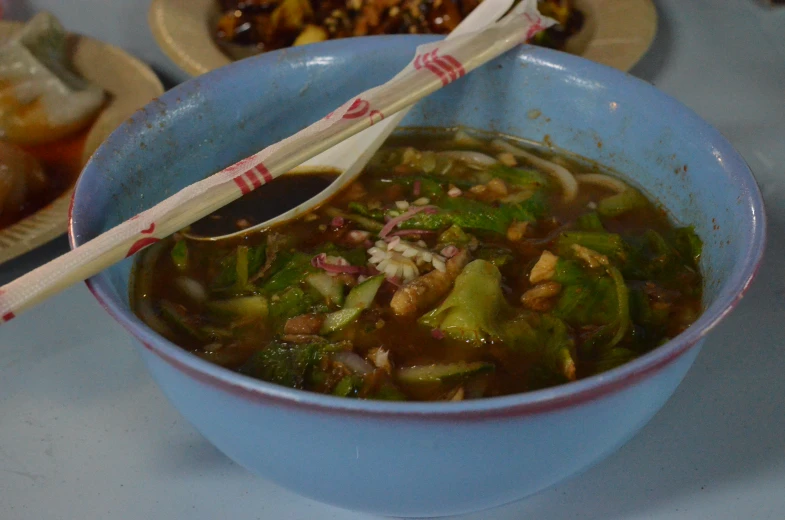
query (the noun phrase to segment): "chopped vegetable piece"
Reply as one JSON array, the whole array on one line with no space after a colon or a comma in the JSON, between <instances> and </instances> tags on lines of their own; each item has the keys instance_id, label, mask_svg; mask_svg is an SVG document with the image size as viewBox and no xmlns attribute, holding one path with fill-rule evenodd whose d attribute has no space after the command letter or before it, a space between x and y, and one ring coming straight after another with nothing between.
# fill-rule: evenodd
<instances>
[{"instance_id":1,"label":"chopped vegetable piece","mask_svg":"<svg viewBox=\"0 0 785 520\"><path fill-rule=\"evenodd\" d=\"M173 262L177 269L183 271L188 268L188 251L187 244L185 240L178 240L175 244L171 251L171 255Z\"/></svg>"},{"instance_id":2,"label":"chopped vegetable piece","mask_svg":"<svg viewBox=\"0 0 785 520\"><path fill-rule=\"evenodd\" d=\"M380 287L384 280L384 276L379 275L370 278L366 280L352 289L346 299L345 304L345 308L356 308L363 310L369 307L372 303Z\"/></svg>"},{"instance_id":3,"label":"chopped vegetable piece","mask_svg":"<svg viewBox=\"0 0 785 520\"><path fill-rule=\"evenodd\" d=\"M273 273L267 281L263 284L262 289L266 294L272 294L297 285L303 281L310 274L317 270L311 264L312 255L297 252L292 254L281 254L276 262L278 268L273 267L271 270Z\"/></svg>"},{"instance_id":4,"label":"chopped vegetable piece","mask_svg":"<svg viewBox=\"0 0 785 520\"><path fill-rule=\"evenodd\" d=\"M559 236L558 243L558 249L559 255L564 255L568 254L572 246L576 244L613 258L623 259L625 255L624 251L625 245L620 235L601 231L571 231L569 232L564 232Z\"/></svg>"},{"instance_id":5,"label":"chopped vegetable piece","mask_svg":"<svg viewBox=\"0 0 785 520\"><path fill-rule=\"evenodd\" d=\"M312 273L306 277L306 282L320 293L325 299L328 306L342 306L344 298L344 285L341 280L324 272Z\"/></svg>"},{"instance_id":6,"label":"chopped vegetable piece","mask_svg":"<svg viewBox=\"0 0 785 520\"><path fill-rule=\"evenodd\" d=\"M503 180L512 185L524 187L530 186L539 187L543 187L548 185L547 179L544 175L537 171L532 169L511 167L503 164L496 164L488 170L492 176Z\"/></svg>"},{"instance_id":7,"label":"chopped vegetable piece","mask_svg":"<svg viewBox=\"0 0 785 520\"><path fill-rule=\"evenodd\" d=\"M493 372L495 367L492 363L480 362L456 362L447 364L435 364L403 367L395 371L395 378L405 384L451 382L472 376L484 373Z\"/></svg>"},{"instance_id":8,"label":"chopped vegetable piece","mask_svg":"<svg viewBox=\"0 0 785 520\"><path fill-rule=\"evenodd\" d=\"M323 335L329 334L337 331L345 327L356 320L362 312L362 309L355 307L348 307L341 310L331 313L326 316L320 331L319 333Z\"/></svg>"},{"instance_id":9,"label":"chopped vegetable piece","mask_svg":"<svg viewBox=\"0 0 785 520\"><path fill-rule=\"evenodd\" d=\"M240 297L227 300L214 300L208 303L208 307L212 310L218 313L223 313L246 317L267 318L269 311L268 300L263 296L258 295L254 296Z\"/></svg>"},{"instance_id":10,"label":"chopped vegetable piece","mask_svg":"<svg viewBox=\"0 0 785 520\"><path fill-rule=\"evenodd\" d=\"M382 224L370 218L356 214L343 212L334 207L329 207L325 209L325 214L331 217L341 217L347 220L357 223L361 228L370 231L377 232L384 228Z\"/></svg>"},{"instance_id":11,"label":"chopped vegetable piece","mask_svg":"<svg viewBox=\"0 0 785 520\"><path fill-rule=\"evenodd\" d=\"M637 190L631 188L623 192L613 195L601 200L598 204L597 210L600 215L606 217L616 217L633 210L644 208L650 205L647 199Z\"/></svg>"},{"instance_id":12,"label":"chopped vegetable piece","mask_svg":"<svg viewBox=\"0 0 785 520\"><path fill-rule=\"evenodd\" d=\"M606 231L597 212L593 211L579 216L576 220L576 224L577 228L583 231L593 231L597 232Z\"/></svg>"},{"instance_id":13,"label":"chopped vegetable piece","mask_svg":"<svg viewBox=\"0 0 785 520\"><path fill-rule=\"evenodd\" d=\"M479 346L487 340L499 337L496 322L505 302L501 289L501 273L493 264L484 260L476 260L469 263L455 280L454 288L440 306L421 317L418 321L425 326L441 330L446 336Z\"/></svg>"}]
</instances>

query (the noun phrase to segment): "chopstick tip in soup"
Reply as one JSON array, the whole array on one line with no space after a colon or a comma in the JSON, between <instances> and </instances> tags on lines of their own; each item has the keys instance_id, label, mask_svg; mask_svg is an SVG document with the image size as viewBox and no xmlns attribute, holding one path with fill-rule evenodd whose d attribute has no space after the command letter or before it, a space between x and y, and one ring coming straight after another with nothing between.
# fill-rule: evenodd
<instances>
[{"instance_id":1,"label":"chopstick tip in soup","mask_svg":"<svg viewBox=\"0 0 785 520\"><path fill-rule=\"evenodd\" d=\"M289 387L346 397L394 400L463 400L519 393L561 384L607 371L648 352L687 329L701 312L702 280L699 268L702 243L691 227L675 227L664 212L628 183L547 149L521 145L504 138L462 130L403 134L389 141L352 185L310 213L267 230L225 243L191 241L177 234L140 254L131 292L135 311L153 329L198 356L249 376ZM250 211L262 200L283 200L280 195L318 191L335 177L316 175L283 177L195 225L207 229L222 221L242 228L264 220Z\"/></svg>"}]
</instances>

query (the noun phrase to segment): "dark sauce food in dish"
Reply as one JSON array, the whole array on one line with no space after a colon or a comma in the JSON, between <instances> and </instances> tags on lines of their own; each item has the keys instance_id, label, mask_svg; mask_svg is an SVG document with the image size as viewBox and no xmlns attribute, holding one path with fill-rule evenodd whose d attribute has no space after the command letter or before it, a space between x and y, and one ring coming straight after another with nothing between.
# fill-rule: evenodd
<instances>
[{"instance_id":1,"label":"dark sauce food in dish","mask_svg":"<svg viewBox=\"0 0 785 520\"><path fill-rule=\"evenodd\" d=\"M353 184L312 212L297 219L228 243L199 242L177 233L140 254L132 285L134 311L153 329L198 356L250 376L289 387L346 397L397 400L461 400L512 394L562 384L609 370L656 348L690 326L701 312L702 280L699 269L702 243L690 227L674 227L663 211L626 183L565 155L488 135L458 131L404 133L390 140ZM249 196L264 204L264 192L291 193L290 207L304 199L296 194L304 178L290 174ZM240 204L226 208L217 218L232 219L244 228L247 209ZM323 176L310 178L311 191L331 181Z\"/></svg>"},{"instance_id":2,"label":"dark sauce food in dish","mask_svg":"<svg viewBox=\"0 0 785 520\"><path fill-rule=\"evenodd\" d=\"M399 34L448 34L470 13L480 4L482 0L219 0L221 15L216 25L215 38L220 47L233 59L239 59L263 52L332 39L372 35ZM584 14L574 6L574 0L540 0L537 5L541 13L556 20L559 24L535 36L532 43L563 51L568 38L580 31L584 22Z\"/></svg>"}]
</instances>

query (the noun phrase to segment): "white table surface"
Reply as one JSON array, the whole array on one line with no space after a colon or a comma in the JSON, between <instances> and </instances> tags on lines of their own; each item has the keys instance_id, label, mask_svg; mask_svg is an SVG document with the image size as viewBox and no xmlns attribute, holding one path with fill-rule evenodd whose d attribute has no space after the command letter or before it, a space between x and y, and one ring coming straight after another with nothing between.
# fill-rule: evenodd
<instances>
[{"instance_id":1,"label":"white table surface","mask_svg":"<svg viewBox=\"0 0 785 520\"><path fill-rule=\"evenodd\" d=\"M785 10L768 10L751 0L659 0L660 29L653 48L633 72L674 96L719 128L747 159L765 194L770 219L768 252L756 283L736 311L711 335L691 371L665 408L625 447L589 471L524 501L465 518L507 520L528 519L785 519L785 135ZM127 335L95 302L80 284L1 328L0 335L0 519L28 519L361 519L370 517L333 508L301 498L243 470L207 443L169 404L147 374ZM120 45L151 64L171 84L185 77L155 46L146 23L146 2L127 0L12 0L12 16L22 17L37 9L51 9L70 29ZM66 239L61 239L0 268L0 284L67 250Z\"/></svg>"}]
</instances>

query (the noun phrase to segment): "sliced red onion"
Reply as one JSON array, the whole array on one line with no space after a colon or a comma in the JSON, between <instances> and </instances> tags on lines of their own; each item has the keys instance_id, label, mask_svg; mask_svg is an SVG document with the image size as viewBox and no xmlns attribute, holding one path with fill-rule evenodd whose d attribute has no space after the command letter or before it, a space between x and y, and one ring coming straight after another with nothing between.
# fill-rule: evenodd
<instances>
[{"instance_id":1,"label":"sliced red onion","mask_svg":"<svg viewBox=\"0 0 785 520\"><path fill-rule=\"evenodd\" d=\"M409 229L411 230L400 230L389 233L390 237L400 236L423 235L432 235L436 233L435 231L425 230Z\"/></svg>"},{"instance_id":2,"label":"sliced red onion","mask_svg":"<svg viewBox=\"0 0 785 520\"><path fill-rule=\"evenodd\" d=\"M363 267L348 265L341 265L331 264L327 262L327 256L324 252L312 258L311 262L312 266L324 270L329 273L342 274L358 274L363 271Z\"/></svg>"},{"instance_id":3,"label":"sliced red onion","mask_svg":"<svg viewBox=\"0 0 785 520\"><path fill-rule=\"evenodd\" d=\"M405 212L399 216L391 219L388 221L379 233L379 236L383 238L389 234L397 225L411 218L416 214L420 212L426 212L426 214L433 214L439 211L432 206L418 206L416 207L411 207Z\"/></svg>"},{"instance_id":4,"label":"sliced red onion","mask_svg":"<svg viewBox=\"0 0 785 520\"><path fill-rule=\"evenodd\" d=\"M445 336L443 332L439 329L432 329L431 333L432 337L438 340L442 340Z\"/></svg>"},{"instance_id":5,"label":"sliced red onion","mask_svg":"<svg viewBox=\"0 0 785 520\"><path fill-rule=\"evenodd\" d=\"M403 285L402 281L397 277L390 277L386 278L386 281L396 287L402 287Z\"/></svg>"},{"instance_id":6,"label":"sliced red onion","mask_svg":"<svg viewBox=\"0 0 785 520\"><path fill-rule=\"evenodd\" d=\"M419 197L421 190L421 181L417 180L415 180L413 184L413 194L415 197Z\"/></svg>"},{"instance_id":7,"label":"sliced red onion","mask_svg":"<svg viewBox=\"0 0 785 520\"><path fill-rule=\"evenodd\" d=\"M375 370L373 366L363 358L354 352L350 351L341 351L332 355L333 361L341 363L348 367L355 373L363 375L369 374Z\"/></svg>"},{"instance_id":8,"label":"sliced red onion","mask_svg":"<svg viewBox=\"0 0 785 520\"><path fill-rule=\"evenodd\" d=\"M345 224L345 220L342 216L337 216L333 218L331 222L331 226L336 227L341 227Z\"/></svg>"}]
</instances>

